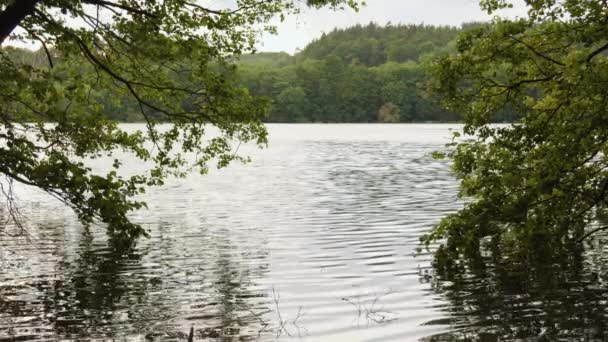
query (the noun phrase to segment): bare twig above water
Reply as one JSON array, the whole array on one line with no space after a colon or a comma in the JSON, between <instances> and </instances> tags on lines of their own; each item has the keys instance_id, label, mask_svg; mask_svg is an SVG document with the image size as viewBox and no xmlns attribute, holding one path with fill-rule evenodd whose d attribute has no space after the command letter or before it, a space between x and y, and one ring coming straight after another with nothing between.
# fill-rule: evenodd
<instances>
[{"instance_id":1,"label":"bare twig above water","mask_svg":"<svg viewBox=\"0 0 608 342\"><path fill-rule=\"evenodd\" d=\"M358 295L360 296L343 297L342 300L354 306L357 311L357 325L359 325L361 318L365 318L367 326L372 322L378 324L385 323L396 319L391 311L384 310L382 306L378 306L379 299L394 292L390 291L381 295L375 294L371 300L366 300L362 298L365 296Z\"/></svg>"},{"instance_id":2,"label":"bare twig above water","mask_svg":"<svg viewBox=\"0 0 608 342\"><path fill-rule=\"evenodd\" d=\"M5 182L0 181L0 191L6 200L5 207L7 212L6 219L2 227L0 227L0 233L12 237L21 236L25 236L28 240L32 240L32 236L27 231L23 225L24 219L16 203L16 198L14 188L14 183L12 178L5 176ZM16 235L6 231L6 227L8 227L10 223L13 223L18 230Z\"/></svg>"},{"instance_id":3,"label":"bare twig above water","mask_svg":"<svg viewBox=\"0 0 608 342\"><path fill-rule=\"evenodd\" d=\"M280 336L285 335L289 337L293 337L294 335L287 327L290 325L297 330L297 336L301 338L303 329L305 333L307 333L306 329L299 326L298 322L304 315L302 306L299 307L295 318L288 320L284 319L281 313L279 304L280 300L280 295L273 286L272 290L275 307L279 325L278 325L276 333L276 339L279 340Z\"/></svg>"}]
</instances>

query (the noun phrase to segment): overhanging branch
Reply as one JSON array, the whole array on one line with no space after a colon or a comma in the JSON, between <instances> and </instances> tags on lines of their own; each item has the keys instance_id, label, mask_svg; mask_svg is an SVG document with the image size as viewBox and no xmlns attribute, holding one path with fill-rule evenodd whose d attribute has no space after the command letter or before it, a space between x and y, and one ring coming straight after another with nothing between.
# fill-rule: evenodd
<instances>
[{"instance_id":1,"label":"overhanging branch","mask_svg":"<svg viewBox=\"0 0 608 342\"><path fill-rule=\"evenodd\" d=\"M601 53L607 50L608 50L608 43L605 44L592 52L588 57L586 61L588 63L595 57Z\"/></svg>"},{"instance_id":2,"label":"overhanging branch","mask_svg":"<svg viewBox=\"0 0 608 342\"><path fill-rule=\"evenodd\" d=\"M18 1L12 1L4 10L0 15L0 45L2 45L5 40L21 22L24 18L33 13L36 5L40 0L20 0Z\"/></svg>"}]
</instances>

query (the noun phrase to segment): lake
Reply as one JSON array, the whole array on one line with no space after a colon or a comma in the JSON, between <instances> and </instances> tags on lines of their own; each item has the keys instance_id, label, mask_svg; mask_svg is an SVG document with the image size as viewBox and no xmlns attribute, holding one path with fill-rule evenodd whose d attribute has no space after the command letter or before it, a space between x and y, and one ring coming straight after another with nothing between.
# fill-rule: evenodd
<instances>
[{"instance_id":1,"label":"lake","mask_svg":"<svg viewBox=\"0 0 608 342\"><path fill-rule=\"evenodd\" d=\"M483 259L484 273L471 269L451 279L440 279L432 270L430 253L416 254L420 235L430 230L441 217L460 208L457 183L450 174L448 161L432 159L431 153L450 141L452 125L429 124L403 125L269 125L270 143L268 149L241 148L254 159L247 165L234 164L227 169L167 182L164 187L151 189L145 197L150 207L133 215L133 219L151 231L151 238L142 240L129 255L118 255L108 247L103 227L93 227L88 235L69 209L37 191L18 187L17 196L28 237L0 236L0 340L73 340L85 338L129 340L184 340L192 326L197 340L248 341L294 340L313 341L491 341L553 337L557 340L588 337L593 340L605 332L606 294L603 277L606 273L604 240L594 239L587 249L561 263L557 258L545 263L550 269L530 266L503 268L490 259Z\"/></svg>"}]
</instances>

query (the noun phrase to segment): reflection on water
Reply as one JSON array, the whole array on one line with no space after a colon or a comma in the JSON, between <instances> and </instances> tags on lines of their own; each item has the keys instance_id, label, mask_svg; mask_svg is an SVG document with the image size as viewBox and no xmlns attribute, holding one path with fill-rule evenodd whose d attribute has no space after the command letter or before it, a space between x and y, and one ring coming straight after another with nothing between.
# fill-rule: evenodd
<instances>
[{"instance_id":1,"label":"reflection on water","mask_svg":"<svg viewBox=\"0 0 608 342\"><path fill-rule=\"evenodd\" d=\"M242 331L248 336L263 329L262 323L255 313L257 302L265 297L264 291L257 291L250 281L251 273L261 277L266 267L262 257L254 267L248 268L234 259L221 235L217 236L218 247L211 250L183 250L191 246L186 240L194 236L175 236L172 242L161 237L147 247L128 254L118 253L102 244L95 244L93 237L84 233L74 247L74 254L64 253L65 246L47 248L46 244L61 244L59 240L40 242L36 245L25 243L11 251L10 241L1 241L9 253L3 264L2 284L0 288L0 336L4 338L17 337L21 340L34 340L88 337L106 338L129 337L142 337L154 339L185 338L190 326L195 326L198 337L223 337L238 336ZM179 246L173 244L181 239ZM53 227L57 232L61 227ZM33 261L27 257L34 255Z\"/></svg>"},{"instance_id":2,"label":"reflection on water","mask_svg":"<svg viewBox=\"0 0 608 342\"><path fill-rule=\"evenodd\" d=\"M607 236L596 237L588 246L551 246L539 240L531 250L521 251L515 255L503 256L497 248L488 247L483 255L478 255L464 263L438 269L439 278L435 282L436 290L451 303L445 310L450 313L451 332L432 336L428 341L602 341L608 340L608 287Z\"/></svg>"},{"instance_id":3,"label":"reflection on water","mask_svg":"<svg viewBox=\"0 0 608 342\"><path fill-rule=\"evenodd\" d=\"M151 230L151 236L129 253L118 253L108 246L102 226L85 232L68 209L32 189L17 188L30 237L17 239L0 234L0 340L72 340L83 338L142 340L184 340L192 326L196 340L414 341L424 339L431 341L472 340L493 341L542 336L549 340L589 337L602 339L606 295L603 291L604 263L602 241L572 256L556 248L545 248L543 261L532 265L524 257L517 263L504 263L498 254L486 253L466 268L432 272L430 254L415 256L419 236L429 230L442 216L459 208L456 183L449 173L447 162L433 160L429 154L450 140L449 125L270 125L271 147L264 151L250 150L255 162L183 180L175 180L146 194L150 209L136 213L133 219ZM127 171L140 167L126 163Z\"/></svg>"}]
</instances>

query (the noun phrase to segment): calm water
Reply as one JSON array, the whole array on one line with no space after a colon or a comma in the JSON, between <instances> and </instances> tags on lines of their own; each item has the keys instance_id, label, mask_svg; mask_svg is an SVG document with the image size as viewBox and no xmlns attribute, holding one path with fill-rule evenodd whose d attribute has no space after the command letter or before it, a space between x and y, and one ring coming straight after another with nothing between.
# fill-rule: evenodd
<instances>
[{"instance_id":1,"label":"calm water","mask_svg":"<svg viewBox=\"0 0 608 342\"><path fill-rule=\"evenodd\" d=\"M447 162L433 160L429 154L450 140L448 125L270 125L271 145L267 150L244 149L255 158L250 165L235 165L226 170L169 182L145 195L151 209L137 213L133 218L151 230L151 238L142 241L131 255L115 255L106 243L103 228L95 228L87 235L69 210L34 190L20 188L18 195L30 239L0 236L0 340L67 340L72 339L183 340L192 326L197 340L409 341L466 341L603 339L606 306L604 248L601 241L562 262L557 255L540 265L506 266L488 256L475 266L452 277L434 275L429 254L414 256L419 236L430 229L442 216L459 208L456 181L449 175Z\"/></svg>"}]
</instances>

